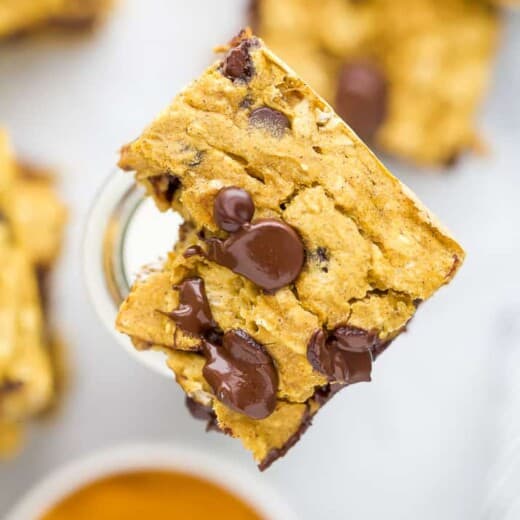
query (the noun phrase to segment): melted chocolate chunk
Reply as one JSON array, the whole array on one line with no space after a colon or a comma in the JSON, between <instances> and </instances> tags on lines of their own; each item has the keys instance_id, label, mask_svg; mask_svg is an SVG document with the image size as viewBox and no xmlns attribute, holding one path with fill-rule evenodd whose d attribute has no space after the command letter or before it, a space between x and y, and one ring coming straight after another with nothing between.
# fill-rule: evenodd
<instances>
[{"instance_id":1,"label":"melted chocolate chunk","mask_svg":"<svg viewBox=\"0 0 520 520\"><path fill-rule=\"evenodd\" d=\"M160 175L154 176L147 178L152 185L155 193L157 197L163 199L170 204L172 202L176 192L180 187L181 183L179 178L173 175L169 174L164 174Z\"/></svg>"},{"instance_id":2,"label":"melted chocolate chunk","mask_svg":"<svg viewBox=\"0 0 520 520\"><path fill-rule=\"evenodd\" d=\"M346 63L340 73L336 101L336 108L339 114L359 135L363 139L368 142L372 141L377 131L386 118L387 108L388 89L386 80L382 73L374 64L359 61L359 63Z\"/></svg>"},{"instance_id":3,"label":"melted chocolate chunk","mask_svg":"<svg viewBox=\"0 0 520 520\"><path fill-rule=\"evenodd\" d=\"M299 236L294 229L282 221L274 219L267 218L258 220L249 225L245 226L226 240L212 238L207 240L208 246L207 258L230 269L234 272L244 276L266 291L274 291L293 282L298 276L303 266L305 256L303 244Z\"/></svg>"},{"instance_id":4,"label":"melted chocolate chunk","mask_svg":"<svg viewBox=\"0 0 520 520\"><path fill-rule=\"evenodd\" d=\"M266 470L273 462L282 457L299 441L301 437L312 424L312 416L307 408L307 410L303 417L301 424L293 435L291 435L284 445L280 448L270 450L266 456L257 467L262 471Z\"/></svg>"},{"instance_id":5,"label":"melted chocolate chunk","mask_svg":"<svg viewBox=\"0 0 520 520\"><path fill-rule=\"evenodd\" d=\"M251 126L267 131L274 137L281 138L285 135L286 130L290 128L290 122L286 115L278 111L266 106L253 110L249 117L249 122Z\"/></svg>"},{"instance_id":6,"label":"melted chocolate chunk","mask_svg":"<svg viewBox=\"0 0 520 520\"><path fill-rule=\"evenodd\" d=\"M192 417L198 420L206 421L206 431L215 431L222 432L218 424L216 416L211 406L205 406L188 396L186 396L185 400L185 404Z\"/></svg>"},{"instance_id":7,"label":"melted chocolate chunk","mask_svg":"<svg viewBox=\"0 0 520 520\"><path fill-rule=\"evenodd\" d=\"M179 290L179 297L180 305L176 310L165 314L175 322L178 327L188 334L199 337L203 336L211 330L217 327L212 315L205 291L204 282L201 278L192 278L184 281L175 288Z\"/></svg>"},{"instance_id":8,"label":"melted chocolate chunk","mask_svg":"<svg viewBox=\"0 0 520 520\"><path fill-rule=\"evenodd\" d=\"M237 45L230 49L224 58L220 69L223 75L229 79L235 81L246 82L250 82L255 72L253 61L250 54L250 50L258 46L258 40L255 38L241 40Z\"/></svg>"},{"instance_id":9,"label":"melted chocolate chunk","mask_svg":"<svg viewBox=\"0 0 520 520\"><path fill-rule=\"evenodd\" d=\"M372 357L370 351L360 352L345 350L344 345L332 334L328 336L322 329L315 331L308 344L307 353L307 357L312 366L318 371L328 377L329 380L349 384L372 380L371 379Z\"/></svg>"},{"instance_id":10,"label":"melted chocolate chunk","mask_svg":"<svg viewBox=\"0 0 520 520\"><path fill-rule=\"evenodd\" d=\"M360 353L370 351L379 341L377 333L373 331L366 331L357 327L347 326L340 326L333 330L334 337L337 341L343 350Z\"/></svg>"},{"instance_id":11,"label":"melted chocolate chunk","mask_svg":"<svg viewBox=\"0 0 520 520\"><path fill-rule=\"evenodd\" d=\"M220 190L215 199L214 204L214 219L220 229L229 232L237 232L244 224L249 223L252 219L255 209L253 201L250 195L247 191L237 187L227 187Z\"/></svg>"},{"instance_id":12,"label":"melted chocolate chunk","mask_svg":"<svg viewBox=\"0 0 520 520\"><path fill-rule=\"evenodd\" d=\"M224 334L221 345L214 344L204 339L202 345L203 352L207 360L203 370L203 375L219 400L228 407L253 419L263 419L272 414L276 405L276 396L278 385L278 375L272 359L265 349L243 330L232 330Z\"/></svg>"}]
</instances>

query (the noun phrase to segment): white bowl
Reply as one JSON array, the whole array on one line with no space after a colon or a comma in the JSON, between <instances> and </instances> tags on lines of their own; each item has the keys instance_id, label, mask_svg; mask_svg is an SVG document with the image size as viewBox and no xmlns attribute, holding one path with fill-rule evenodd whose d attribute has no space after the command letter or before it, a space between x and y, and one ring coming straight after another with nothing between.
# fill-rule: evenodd
<instances>
[{"instance_id":1,"label":"white bowl","mask_svg":"<svg viewBox=\"0 0 520 520\"><path fill-rule=\"evenodd\" d=\"M58 470L46 478L24 496L18 504L7 515L3 520L36 520L67 496L88 484L106 476L138 470L169 470L184 473L208 480L229 491L250 506L261 516L268 520L297 520L296 515L274 489L267 485L261 477L234 465L226 460L176 445L143 443L120 446L99 452L71 463Z\"/></svg>"}]
</instances>

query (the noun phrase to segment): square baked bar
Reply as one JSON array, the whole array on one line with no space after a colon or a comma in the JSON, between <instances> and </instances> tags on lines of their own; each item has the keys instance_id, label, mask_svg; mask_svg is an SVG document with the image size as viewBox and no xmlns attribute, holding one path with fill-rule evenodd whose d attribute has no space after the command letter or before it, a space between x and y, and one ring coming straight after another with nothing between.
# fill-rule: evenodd
<instances>
[{"instance_id":1,"label":"square baked bar","mask_svg":"<svg viewBox=\"0 0 520 520\"><path fill-rule=\"evenodd\" d=\"M49 323L45 301L45 279L60 250L63 229L66 219L66 210L56 195L52 178L45 172L21 165L15 161L5 133L0 130L0 259L2 267L0 277L0 456L13 453L19 445L24 423L50 406L55 397L56 382L53 353L56 344Z\"/></svg>"},{"instance_id":2,"label":"square baked bar","mask_svg":"<svg viewBox=\"0 0 520 520\"><path fill-rule=\"evenodd\" d=\"M0 0L0 38L13 37L44 27L57 27L75 29L87 29L93 26L107 11L113 0Z\"/></svg>"},{"instance_id":3,"label":"square baked bar","mask_svg":"<svg viewBox=\"0 0 520 520\"><path fill-rule=\"evenodd\" d=\"M363 139L383 151L421 164L450 165L466 150L482 148L476 129L477 112L487 89L500 30L500 12L491 0L254 0L251 20L260 35L274 51L294 66L303 79L327 99Z\"/></svg>"},{"instance_id":4,"label":"square baked bar","mask_svg":"<svg viewBox=\"0 0 520 520\"><path fill-rule=\"evenodd\" d=\"M412 194L379 161L332 109L260 40L245 30L231 42L224 57L176 97L173 102L137 139L122 149L120 167L134 173L162 211L177 210L184 218L179 240L162 269L153 271L134 285L117 318L117 329L130 336L138 349L158 348L167 353L169 365L187 395L191 413L208 421L208 426L241 439L263 470L295 443L316 412L340 388L371 379L373 361L405 328L420 303L453 278L464 258L464 251Z\"/></svg>"}]
</instances>

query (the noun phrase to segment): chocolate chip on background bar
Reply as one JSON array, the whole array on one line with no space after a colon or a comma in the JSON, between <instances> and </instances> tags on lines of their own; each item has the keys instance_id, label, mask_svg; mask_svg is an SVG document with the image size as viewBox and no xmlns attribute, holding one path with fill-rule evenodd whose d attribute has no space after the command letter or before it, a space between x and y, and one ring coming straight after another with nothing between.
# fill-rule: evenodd
<instances>
[{"instance_id":1,"label":"chocolate chip on background bar","mask_svg":"<svg viewBox=\"0 0 520 520\"><path fill-rule=\"evenodd\" d=\"M213 390L217 399L230 408L236 411L254 419L262 419L271 415L276 406L276 397L278 385L278 375L272 358L262 345L258 343L242 329L226 331L219 346L203 339L202 349L207 361L203 369L204 377Z\"/></svg>"},{"instance_id":2,"label":"chocolate chip on background bar","mask_svg":"<svg viewBox=\"0 0 520 520\"><path fill-rule=\"evenodd\" d=\"M252 127L264 130L271 134L273 137L282 138L285 133L290 127L290 122L286 115L276 110L266 106L262 106L252 111L249 117L249 122Z\"/></svg>"},{"instance_id":3,"label":"chocolate chip on background bar","mask_svg":"<svg viewBox=\"0 0 520 520\"><path fill-rule=\"evenodd\" d=\"M328 335L324 330L318 329L312 336L308 344L307 351L307 357L312 366L318 371L328 377L329 381L333 381L348 384L352 384L360 382L367 382L371 380L372 358L370 351L361 352L346 350L341 342L335 337L333 333Z\"/></svg>"},{"instance_id":4,"label":"chocolate chip on background bar","mask_svg":"<svg viewBox=\"0 0 520 520\"><path fill-rule=\"evenodd\" d=\"M344 64L339 76L336 100L336 108L339 114L358 134L364 140L368 142L372 141L376 133L386 118L388 105L388 91L387 82L382 72L374 64L367 62L358 62Z\"/></svg>"},{"instance_id":5,"label":"chocolate chip on background bar","mask_svg":"<svg viewBox=\"0 0 520 520\"><path fill-rule=\"evenodd\" d=\"M245 224L251 222L255 209L254 204L250 194L245 190L234 186L221 189L214 200L214 219L219 228L228 232L236 232Z\"/></svg>"}]
</instances>

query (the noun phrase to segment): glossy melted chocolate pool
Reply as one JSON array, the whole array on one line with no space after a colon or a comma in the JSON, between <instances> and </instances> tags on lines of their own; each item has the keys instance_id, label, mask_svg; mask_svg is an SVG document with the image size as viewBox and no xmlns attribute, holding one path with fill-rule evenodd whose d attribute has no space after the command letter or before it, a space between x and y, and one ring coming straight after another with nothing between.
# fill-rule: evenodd
<instances>
[{"instance_id":1,"label":"glossy melted chocolate pool","mask_svg":"<svg viewBox=\"0 0 520 520\"><path fill-rule=\"evenodd\" d=\"M141 471L114 475L94 482L68 496L43 515L40 520L150 520L181 520L262 520L260 516L248 505L227 491L207 481L181 473L154 471Z\"/></svg>"}]
</instances>

